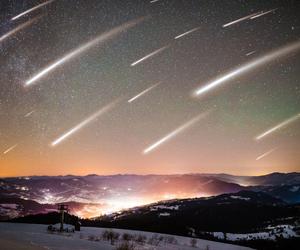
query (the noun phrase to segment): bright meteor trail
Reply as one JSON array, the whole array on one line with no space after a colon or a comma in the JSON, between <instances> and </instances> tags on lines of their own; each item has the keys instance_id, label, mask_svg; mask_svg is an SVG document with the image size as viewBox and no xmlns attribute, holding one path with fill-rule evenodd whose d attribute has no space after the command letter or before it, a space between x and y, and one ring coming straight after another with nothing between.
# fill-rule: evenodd
<instances>
[{"instance_id":1,"label":"bright meteor trail","mask_svg":"<svg viewBox=\"0 0 300 250\"><path fill-rule=\"evenodd\" d=\"M165 46L161 48L156 50L153 52L147 55L136 61L131 64L131 66L134 66L156 55L157 54L161 53L163 51L169 47L170 46Z\"/></svg>"},{"instance_id":2,"label":"bright meteor trail","mask_svg":"<svg viewBox=\"0 0 300 250\"><path fill-rule=\"evenodd\" d=\"M249 56L255 53L257 51L253 50L255 51L251 51L247 53L246 52L246 56Z\"/></svg>"},{"instance_id":3,"label":"bright meteor trail","mask_svg":"<svg viewBox=\"0 0 300 250\"><path fill-rule=\"evenodd\" d=\"M300 42L298 39L298 41L280 48L276 50L270 52L258 58L254 59L243 65L219 77L200 88L195 91L195 95L198 96L202 94L211 90L219 85L224 83L235 78L259 67L274 60L296 51L300 49Z\"/></svg>"},{"instance_id":4,"label":"bright meteor trail","mask_svg":"<svg viewBox=\"0 0 300 250\"><path fill-rule=\"evenodd\" d=\"M151 86L138 94L132 98L128 100L128 103L130 103L137 99L151 90L160 84L160 83L161 82L157 83Z\"/></svg>"},{"instance_id":5,"label":"bright meteor trail","mask_svg":"<svg viewBox=\"0 0 300 250\"><path fill-rule=\"evenodd\" d=\"M105 42L110 39L111 39L122 32L123 32L133 27L145 19L146 18L138 18L140 19L133 20L114 28L109 31L102 34L75 49L56 61L51 64L47 67L42 70L35 75L33 77L26 81L25 86L29 86L55 69L73 58L85 52L89 49L98 44L98 43Z\"/></svg>"},{"instance_id":6,"label":"bright meteor trail","mask_svg":"<svg viewBox=\"0 0 300 250\"><path fill-rule=\"evenodd\" d=\"M0 42L2 42L12 36L19 31L26 28L27 27L28 27L34 23L34 22L40 18L42 17L40 16L37 17L32 19L26 22L19 25L15 28L5 34L0 37Z\"/></svg>"},{"instance_id":7,"label":"bright meteor trail","mask_svg":"<svg viewBox=\"0 0 300 250\"><path fill-rule=\"evenodd\" d=\"M264 153L256 158L256 161L261 159L265 157L270 154L278 148L274 148Z\"/></svg>"},{"instance_id":8,"label":"bright meteor trail","mask_svg":"<svg viewBox=\"0 0 300 250\"><path fill-rule=\"evenodd\" d=\"M178 39L189 34L194 32L198 30L200 28L198 27L193 29L192 29L181 34L175 37L174 39Z\"/></svg>"},{"instance_id":9,"label":"bright meteor trail","mask_svg":"<svg viewBox=\"0 0 300 250\"><path fill-rule=\"evenodd\" d=\"M224 28L232 25L243 21L251 18L252 17L257 15L259 13L254 13L249 15L248 15L244 17L238 19L230 22L223 25L222 27L224 27Z\"/></svg>"},{"instance_id":10,"label":"bright meteor trail","mask_svg":"<svg viewBox=\"0 0 300 250\"><path fill-rule=\"evenodd\" d=\"M146 154L153 150L162 144L174 137L188 128L193 125L198 121L203 118L207 116L209 112L205 112L195 117L179 127L175 129L175 130L168 134L164 137L159 140L148 147L143 151L143 154Z\"/></svg>"},{"instance_id":11,"label":"bright meteor trail","mask_svg":"<svg viewBox=\"0 0 300 250\"><path fill-rule=\"evenodd\" d=\"M276 11L278 9L274 9L264 12L262 12L258 14L251 17L250 19L253 20L251 19L256 19L257 18L268 14Z\"/></svg>"},{"instance_id":12,"label":"bright meteor trail","mask_svg":"<svg viewBox=\"0 0 300 250\"><path fill-rule=\"evenodd\" d=\"M47 1L38 5L23 12L12 18L11 19L11 20L15 20L25 15L38 9L44 6L49 4L54 1L56 0L50 0L48 1Z\"/></svg>"},{"instance_id":13,"label":"bright meteor trail","mask_svg":"<svg viewBox=\"0 0 300 250\"><path fill-rule=\"evenodd\" d=\"M77 132L84 127L96 119L101 115L107 112L113 108L118 101L115 101L111 103L102 108L98 111L90 116L68 131L53 141L51 144L52 147L56 146L68 137Z\"/></svg>"},{"instance_id":14,"label":"bright meteor trail","mask_svg":"<svg viewBox=\"0 0 300 250\"><path fill-rule=\"evenodd\" d=\"M4 151L3 154L6 154L11 151L19 145L17 144L14 145Z\"/></svg>"},{"instance_id":15,"label":"bright meteor trail","mask_svg":"<svg viewBox=\"0 0 300 250\"><path fill-rule=\"evenodd\" d=\"M273 127L261 134L256 137L255 140L259 140L272 133L282 128L295 121L299 118L300 118L300 113L288 119Z\"/></svg>"},{"instance_id":16,"label":"bright meteor trail","mask_svg":"<svg viewBox=\"0 0 300 250\"><path fill-rule=\"evenodd\" d=\"M34 110L33 110L29 112L24 115L24 117L28 117L36 111Z\"/></svg>"}]
</instances>

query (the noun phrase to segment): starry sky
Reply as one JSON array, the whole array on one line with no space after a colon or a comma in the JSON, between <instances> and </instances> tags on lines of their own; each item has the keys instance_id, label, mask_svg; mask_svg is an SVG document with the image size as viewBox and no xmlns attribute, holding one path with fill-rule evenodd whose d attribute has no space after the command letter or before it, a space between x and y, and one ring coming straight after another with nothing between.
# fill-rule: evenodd
<instances>
[{"instance_id":1,"label":"starry sky","mask_svg":"<svg viewBox=\"0 0 300 250\"><path fill-rule=\"evenodd\" d=\"M122 173L153 174L194 173L229 173L241 175L258 175L276 171L285 172L300 170L300 116L300 1L192 0L118 0L5 0L0 3L0 176L87 174L115 174ZM219 79L221 81L200 95L195 95L196 91ZM36 80L32 78L46 69L46 73ZM233 70L236 76L226 78ZM246 70L238 70L246 64Z\"/></svg>"}]
</instances>

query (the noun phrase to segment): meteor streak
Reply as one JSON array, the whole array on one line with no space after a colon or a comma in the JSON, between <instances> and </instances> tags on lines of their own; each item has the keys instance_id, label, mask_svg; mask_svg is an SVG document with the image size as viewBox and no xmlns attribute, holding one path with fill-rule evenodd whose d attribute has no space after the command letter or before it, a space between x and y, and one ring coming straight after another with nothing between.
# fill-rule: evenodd
<instances>
[{"instance_id":1,"label":"meteor streak","mask_svg":"<svg viewBox=\"0 0 300 250\"><path fill-rule=\"evenodd\" d=\"M77 132L84 127L96 119L101 115L102 115L112 109L118 101L115 101L111 103L102 108L98 111L90 116L68 131L53 141L51 144L52 147L56 146L68 137Z\"/></svg>"},{"instance_id":2,"label":"meteor streak","mask_svg":"<svg viewBox=\"0 0 300 250\"><path fill-rule=\"evenodd\" d=\"M24 115L24 117L29 117L33 112L34 114L35 110L33 110Z\"/></svg>"},{"instance_id":3,"label":"meteor streak","mask_svg":"<svg viewBox=\"0 0 300 250\"><path fill-rule=\"evenodd\" d=\"M169 47L170 46L165 46L161 48L156 50L153 52L134 62L130 65L133 66L134 66L142 62L143 61L152 57L155 56L155 55L160 53Z\"/></svg>"},{"instance_id":4,"label":"meteor streak","mask_svg":"<svg viewBox=\"0 0 300 250\"><path fill-rule=\"evenodd\" d=\"M3 154L6 154L11 151L19 145L17 144L14 145L4 151Z\"/></svg>"},{"instance_id":5,"label":"meteor streak","mask_svg":"<svg viewBox=\"0 0 300 250\"><path fill-rule=\"evenodd\" d=\"M263 12L260 13L251 17L250 19L255 19L262 16L266 15L272 12L275 12L277 9L278 8L270 10L269 11Z\"/></svg>"},{"instance_id":6,"label":"meteor streak","mask_svg":"<svg viewBox=\"0 0 300 250\"><path fill-rule=\"evenodd\" d=\"M257 12L246 16L230 22L223 25L222 27L224 27L224 28L232 25L243 21L249 19L254 16L255 16L260 12Z\"/></svg>"},{"instance_id":7,"label":"meteor streak","mask_svg":"<svg viewBox=\"0 0 300 250\"><path fill-rule=\"evenodd\" d=\"M151 90L160 84L160 83L161 82L157 83L151 86L138 94L132 98L128 100L128 103L130 103L137 99Z\"/></svg>"},{"instance_id":8,"label":"meteor streak","mask_svg":"<svg viewBox=\"0 0 300 250\"><path fill-rule=\"evenodd\" d=\"M48 1L47 1L38 5L23 12L12 18L11 19L11 20L15 20L25 15L38 9L44 6L49 4L54 1L56 0L50 0Z\"/></svg>"},{"instance_id":9,"label":"meteor streak","mask_svg":"<svg viewBox=\"0 0 300 250\"><path fill-rule=\"evenodd\" d=\"M259 140L272 133L282 128L295 121L299 118L300 118L300 113L288 119L273 127L261 134L255 137L255 140Z\"/></svg>"},{"instance_id":10,"label":"meteor streak","mask_svg":"<svg viewBox=\"0 0 300 250\"><path fill-rule=\"evenodd\" d=\"M112 29L111 30L100 35L86 43L78 47L61 58L51 64L26 81L25 86L28 86L32 84L36 81L45 76L59 66L67 62L73 58L85 52L99 43L104 42L105 42L110 39L111 39L122 32L126 31L131 28L133 27L145 19L146 18L140 18L132 21L126 22L126 23Z\"/></svg>"},{"instance_id":11,"label":"meteor streak","mask_svg":"<svg viewBox=\"0 0 300 250\"><path fill-rule=\"evenodd\" d=\"M264 153L256 158L256 161L261 159L270 154L278 148L274 148Z\"/></svg>"},{"instance_id":12,"label":"meteor streak","mask_svg":"<svg viewBox=\"0 0 300 250\"><path fill-rule=\"evenodd\" d=\"M249 56L255 53L257 51L253 50L255 51L251 51L246 54L246 56Z\"/></svg>"},{"instance_id":13,"label":"meteor streak","mask_svg":"<svg viewBox=\"0 0 300 250\"><path fill-rule=\"evenodd\" d=\"M174 38L174 39L178 39L189 34L194 32L198 30L200 28L198 27L193 29L192 29L179 35Z\"/></svg>"},{"instance_id":14,"label":"meteor streak","mask_svg":"<svg viewBox=\"0 0 300 250\"><path fill-rule=\"evenodd\" d=\"M143 154L146 154L153 150L162 144L174 137L188 128L194 124L201 119L207 116L209 112L205 112L195 117L184 124L177 128L167 135L159 140L148 147L143 151Z\"/></svg>"},{"instance_id":15,"label":"meteor streak","mask_svg":"<svg viewBox=\"0 0 300 250\"><path fill-rule=\"evenodd\" d=\"M19 25L15 28L5 34L0 37L0 42L2 42L12 36L19 31L26 28L27 27L31 25L37 20L42 17L40 16L37 17L32 19L26 22Z\"/></svg>"},{"instance_id":16,"label":"meteor streak","mask_svg":"<svg viewBox=\"0 0 300 250\"><path fill-rule=\"evenodd\" d=\"M260 57L254 59L231 71L230 71L222 76L219 77L200 88L195 91L195 95L198 96L218 86L219 85L235 78L246 73L274 60L296 51L300 49L300 40L298 40L298 41L280 48L276 50L270 52Z\"/></svg>"}]
</instances>

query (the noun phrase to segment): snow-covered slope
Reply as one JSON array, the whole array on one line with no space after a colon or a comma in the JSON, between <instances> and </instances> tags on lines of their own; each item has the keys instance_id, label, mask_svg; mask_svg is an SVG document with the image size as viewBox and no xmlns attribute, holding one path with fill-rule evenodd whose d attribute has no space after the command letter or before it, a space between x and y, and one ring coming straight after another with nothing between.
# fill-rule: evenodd
<instances>
[{"instance_id":1,"label":"snow-covered slope","mask_svg":"<svg viewBox=\"0 0 300 250\"><path fill-rule=\"evenodd\" d=\"M224 240L225 239L230 241L249 240L270 240L274 241L278 238L282 238L287 239L294 237L299 237L295 230L295 227L291 225L279 225L277 226L271 226L267 227L264 231L255 233L251 233L237 234L231 233L215 232L211 233L215 238Z\"/></svg>"},{"instance_id":2,"label":"snow-covered slope","mask_svg":"<svg viewBox=\"0 0 300 250\"><path fill-rule=\"evenodd\" d=\"M190 246L192 238L145 232L128 230L114 229L112 230L120 234L119 239L113 245L101 238L102 232L108 229L83 227L80 232L65 234L61 234L47 233L46 229L47 225L7 223L0 223L0 236L1 249L5 250L12 249L45 249L62 250L66 249L79 250L85 249L86 250L106 250L117 249L117 246L123 242L122 237L126 232L129 235L141 235L147 237L143 245L133 242L136 246L135 250L145 249L170 250L190 250L195 249L226 250L246 250L251 248L234 245L210 241L198 239L194 240L195 247ZM149 239L159 239L159 245L150 244ZM13 244L16 246L21 246L24 248L8 248Z\"/></svg>"}]
</instances>

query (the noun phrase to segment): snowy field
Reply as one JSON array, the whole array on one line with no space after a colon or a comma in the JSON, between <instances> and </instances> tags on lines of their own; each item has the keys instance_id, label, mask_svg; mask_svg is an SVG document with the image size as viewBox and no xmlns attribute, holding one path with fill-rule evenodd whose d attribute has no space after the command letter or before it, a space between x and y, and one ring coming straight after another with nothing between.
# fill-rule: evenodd
<instances>
[{"instance_id":1,"label":"snowy field","mask_svg":"<svg viewBox=\"0 0 300 250\"><path fill-rule=\"evenodd\" d=\"M145 239L143 244L139 244L135 241L129 241L134 243L135 247L134 250L141 250L145 249L152 250L190 250L194 249L207 250L245 250L250 248L234 245L210 241L198 239L194 240L192 244L192 238L178 236L174 236L163 234L158 234L147 232L129 230L113 229L113 231L120 234L119 239L114 242L112 246L109 241L103 240L101 237L102 233L108 229L98 228L82 227L80 232L59 234L57 233L47 233L47 225L7 223L0 223L0 250L16 250L20 249L35 250L45 249L62 250L70 249L75 250L116 250L124 241L122 237L124 234L135 236L141 236ZM155 241L156 245L149 239L159 239L159 242ZM190 246L194 243L194 247Z\"/></svg>"}]
</instances>

